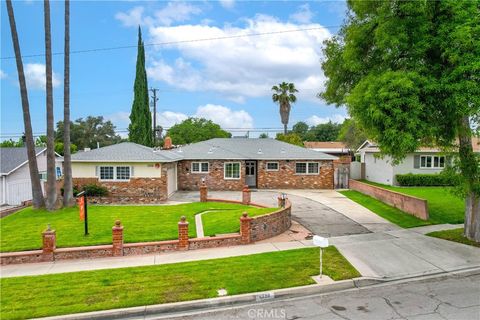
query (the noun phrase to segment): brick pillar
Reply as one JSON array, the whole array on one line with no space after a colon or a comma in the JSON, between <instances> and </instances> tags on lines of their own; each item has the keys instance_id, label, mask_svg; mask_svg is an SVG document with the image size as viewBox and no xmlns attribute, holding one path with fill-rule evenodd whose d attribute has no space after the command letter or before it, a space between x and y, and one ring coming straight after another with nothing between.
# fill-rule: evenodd
<instances>
[{"instance_id":1,"label":"brick pillar","mask_svg":"<svg viewBox=\"0 0 480 320\"><path fill-rule=\"evenodd\" d=\"M42 260L45 261L54 261L54 252L56 248L56 231L50 229L50 225L49 224L47 228L42 234L43 245Z\"/></svg>"},{"instance_id":2,"label":"brick pillar","mask_svg":"<svg viewBox=\"0 0 480 320\"><path fill-rule=\"evenodd\" d=\"M186 220L186 216L182 216L180 221L178 223L178 239L179 241L178 246L178 250L187 250L189 249L188 224L189 224Z\"/></svg>"},{"instance_id":3,"label":"brick pillar","mask_svg":"<svg viewBox=\"0 0 480 320\"><path fill-rule=\"evenodd\" d=\"M200 187L200 202L207 202L208 194L208 189L204 181L203 181Z\"/></svg>"},{"instance_id":4,"label":"brick pillar","mask_svg":"<svg viewBox=\"0 0 480 320\"><path fill-rule=\"evenodd\" d=\"M241 243L244 244L249 244L251 241L251 222L252 218L248 216L247 212L243 212L242 216L240 219L240 225Z\"/></svg>"},{"instance_id":5,"label":"brick pillar","mask_svg":"<svg viewBox=\"0 0 480 320\"><path fill-rule=\"evenodd\" d=\"M113 248L112 250L113 256L123 256L123 242L124 244L123 237L123 231L124 227L120 225L122 224L121 223L120 219L115 221L115 226L112 227L112 240Z\"/></svg>"},{"instance_id":6,"label":"brick pillar","mask_svg":"<svg viewBox=\"0 0 480 320\"><path fill-rule=\"evenodd\" d=\"M251 202L251 192L248 187L249 186L245 185L242 191L242 203L245 205L249 205Z\"/></svg>"}]
</instances>

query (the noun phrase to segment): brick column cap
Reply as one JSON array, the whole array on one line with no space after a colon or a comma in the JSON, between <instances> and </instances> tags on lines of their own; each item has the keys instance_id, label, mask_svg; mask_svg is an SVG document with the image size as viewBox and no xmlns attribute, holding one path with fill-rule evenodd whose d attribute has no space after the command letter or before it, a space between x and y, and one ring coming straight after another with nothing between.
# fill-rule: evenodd
<instances>
[{"instance_id":1,"label":"brick column cap","mask_svg":"<svg viewBox=\"0 0 480 320\"><path fill-rule=\"evenodd\" d=\"M240 218L241 221L249 221L253 219L252 217L249 217L247 212L243 212L242 216Z\"/></svg>"},{"instance_id":2,"label":"brick column cap","mask_svg":"<svg viewBox=\"0 0 480 320\"><path fill-rule=\"evenodd\" d=\"M186 221L186 217L184 216L183 215L178 223L178 225L186 225L190 224Z\"/></svg>"},{"instance_id":3,"label":"brick column cap","mask_svg":"<svg viewBox=\"0 0 480 320\"><path fill-rule=\"evenodd\" d=\"M48 224L47 226L47 230L46 228L42 233L42 235L55 234L56 232L57 231L53 230L50 228L50 224Z\"/></svg>"},{"instance_id":4,"label":"brick column cap","mask_svg":"<svg viewBox=\"0 0 480 320\"><path fill-rule=\"evenodd\" d=\"M122 230L125 228L121 225L121 221L120 220L116 220L115 223L115 224L112 228L112 230Z\"/></svg>"},{"instance_id":5,"label":"brick column cap","mask_svg":"<svg viewBox=\"0 0 480 320\"><path fill-rule=\"evenodd\" d=\"M243 190L241 191L247 192L245 191L250 191L248 185L244 185Z\"/></svg>"}]
</instances>

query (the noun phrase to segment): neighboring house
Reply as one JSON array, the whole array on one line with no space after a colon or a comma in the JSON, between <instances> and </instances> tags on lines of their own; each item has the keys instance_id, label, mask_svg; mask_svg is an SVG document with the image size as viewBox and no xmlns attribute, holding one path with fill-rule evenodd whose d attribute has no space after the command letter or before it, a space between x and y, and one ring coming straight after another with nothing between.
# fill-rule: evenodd
<instances>
[{"instance_id":1,"label":"neighboring house","mask_svg":"<svg viewBox=\"0 0 480 320\"><path fill-rule=\"evenodd\" d=\"M160 200L166 200L175 190L197 190L204 180L211 190L241 190L245 184L253 188L272 189L270 188L333 189L333 162L336 157L272 139L259 139L237 138L235 139L213 139L169 150L157 150L129 142L78 153L72 156L72 172L75 185L83 185L89 183L98 183L108 188L112 196L125 197L154 197Z\"/></svg>"},{"instance_id":2,"label":"neighboring house","mask_svg":"<svg viewBox=\"0 0 480 320\"><path fill-rule=\"evenodd\" d=\"M395 175L400 174L406 174L410 173L417 174L436 174L441 172L445 167L449 159L439 148L425 147L420 148L413 153L408 154L403 161L393 166L391 157L387 156L382 158L378 157L380 150L377 144L371 141L367 140L356 150L360 157L361 166L358 166L358 163L352 163L352 174L352 178L360 178L379 183L390 185L396 185ZM472 137L472 145L475 152L480 153L480 139ZM353 171L356 171L355 175Z\"/></svg>"},{"instance_id":3,"label":"neighboring house","mask_svg":"<svg viewBox=\"0 0 480 320\"><path fill-rule=\"evenodd\" d=\"M29 170L27 152L26 147L13 147L11 148L0 148L0 169L1 181L0 185L1 203L3 205L20 205L23 201L32 200L32 189ZM37 158L37 162L39 173L39 179L42 180L42 186L43 188L43 183L46 179L47 162L46 157L46 147L36 147L35 150ZM56 170L57 178L62 177L62 167L60 162L57 162Z\"/></svg>"},{"instance_id":4,"label":"neighboring house","mask_svg":"<svg viewBox=\"0 0 480 320\"><path fill-rule=\"evenodd\" d=\"M351 154L352 150L345 145L345 143L337 141L307 141L303 143L305 147L310 149L328 154L336 156L348 156Z\"/></svg>"}]
</instances>

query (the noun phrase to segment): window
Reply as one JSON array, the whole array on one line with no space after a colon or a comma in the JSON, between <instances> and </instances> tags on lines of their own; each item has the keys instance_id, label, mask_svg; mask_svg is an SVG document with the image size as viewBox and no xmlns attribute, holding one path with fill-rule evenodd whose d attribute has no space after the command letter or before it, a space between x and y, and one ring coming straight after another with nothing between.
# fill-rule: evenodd
<instances>
[{"instance_id":1,"label":"window","mask_svg":"<svg viewBox=\"0 0 480 320\"><path fill-rule=\"evenodd\" d=\"M62 172L60 167L56 167L56 177L57 179L61 177L62 176Z\"/></svg>"},{"instance_id":2,"label":"window","mask_svg":"<svg viewBox=\"0 0 480 320\"><path fill-rule=\"evenodd\" d=\"M278 171L279 169L279 163L277 162L267 162L266 166L266 170L269 171Z\"/></svg>"},{"instance_id":3,"label":"window","mask_svg":"<svg viewBox=\"0 0 480 320\"><path fill-rule=\"evenodd\" d=\"M39 179L42 180L46 181L47 179L47 173L45 172L40 172L39 175Z\"/></svg>"},{"instance_id":4,"label":"window","mask_svg":"<svg viewBox=\"0 0 480 320\"><path fill-rule=\"evenodd\" d=\"M112 166L101 166L100 169L100 180L113 180L114 178L114 167Z\"/></svg>"},{"instance_id":5,"label":"window","mask_svg":"<svg viewBox=\"0 0 480 320\"><path fill-rule=\"evenodd\" d=\"M119 166L117 167L116 168L116 180L129 180L130 178L130 167L128 166Z\"/></svg>"},{"instance_id":6,"label":"window","mask_svg":"<svg viewBox=\"0 0 480 320\"><path fill-rule=\"evenodd\" d=\"M240 163L238 162L231 162L229 163L225 163L224 166L224 179L240 179Z\"/></svg>"},{"instance_id":7,"label":"window","mask_svg":"<svg viewBox=\"0 0 480 320\"><path fill-rule=\"evenodd\" d=\"M444 168L445 166L445 156L439 156L427 155L425 156L420 156L420 168L431 168L435 169Z\"/></svg>"},{"instance_id":8,"label":"window","mask_svg":"<svg viewBox=\"0 0 480 320\"><path fill-rule=\"evenodd\" d=\"M296 165L296 169L295 173L298 174L309 174L307 175L314 174L318 174L319 172L319 163L315 162L297 162Z\"/></svg>"},{"instance_id":9,"label":"window","mask_svg":"<svg viewBox=\"0 0 480 320\"><path fill-rule=\"evenodd\" d=\"M191 167L191 172L194 173L208 173L209 171L209 163L207 162L192 162Z\"/></svg>"}]
</instances>

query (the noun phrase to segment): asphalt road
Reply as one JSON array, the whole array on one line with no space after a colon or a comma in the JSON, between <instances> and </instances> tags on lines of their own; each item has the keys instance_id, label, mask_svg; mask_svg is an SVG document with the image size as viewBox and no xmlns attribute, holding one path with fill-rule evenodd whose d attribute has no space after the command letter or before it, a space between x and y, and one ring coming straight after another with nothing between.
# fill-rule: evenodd
<instances>
[{"instance_id":1,"label":"asphalt road","mask_svg":"<svg viewBox=\"0 0 480 320\"><path fill-rule=\"evenodd\" d=\"M229 307L218 310L207 310L194 314L156 318L152 317L147 319L179 319L188 320L192 319L213 320L246 319L271 319L340 320L345 319L349 320L378 319L438 320L442 319L463 320L473 320L480 319L480 274L468 276L461 276L455 275L414 281L398 284L390 284L306 297L235 307Z\"/></svg>"},{"instance_id":2,"label":"asphalt road","mask_svg":"<svg viewBox=\"0 0 480 320\"><path fill-rule=\"evenodd\" d=\"M370 231L360 224L350 219L344 215L316 201L308 199L304 197L293 195L289 195L292 205L292 219L298 222L314 234L320 235L326 237L344 236L347 235L369 233ZM277 205L278 192L261 190L252 192L252 201L258 203L273 206ZM183 191L179 191L172 196L169 200L178 201L198 201L198 191L187 192ZM237 200L241 200L241 192L217 191L209 191L209 196L215 198L219 198Z\"/></svg>"}]
</instances>

